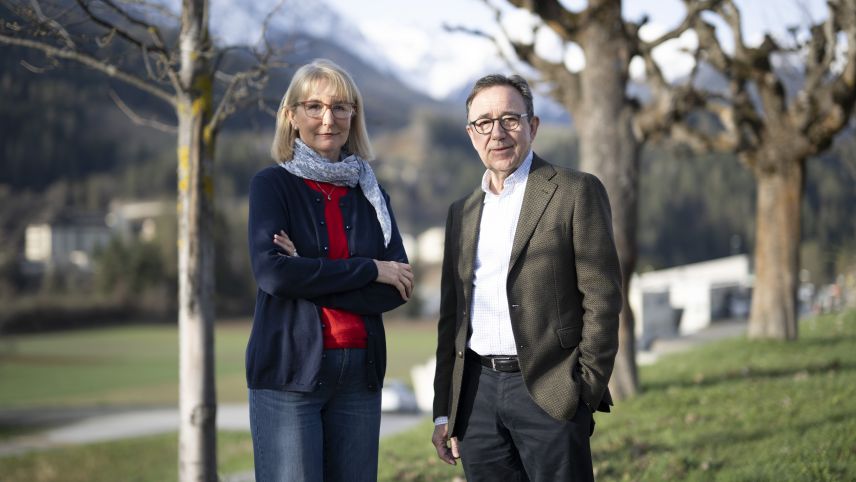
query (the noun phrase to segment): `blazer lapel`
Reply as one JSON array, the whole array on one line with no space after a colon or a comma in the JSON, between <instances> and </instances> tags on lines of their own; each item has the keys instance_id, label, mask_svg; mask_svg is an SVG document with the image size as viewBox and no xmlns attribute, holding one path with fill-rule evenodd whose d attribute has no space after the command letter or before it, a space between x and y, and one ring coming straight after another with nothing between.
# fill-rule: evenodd
<instances>
[{"instance_id":1,"label":"blazer lapel","mask_svg":"<svg viewBox=\"0 0 856 482\"><path fill-rule=\"evenodd\" d=\"M513 243L510 257L509 270L511 270L534 232L535 228L557 187L550 179L556 174L555 169L537 156L534 156L532 162Z\"/></svg>"},{"instance_id":2,"label":"blazer lapel","mask_svg":"<svg viewBox=\"0 0 856 482\"><path fill-rule=\"evenodd\" d=\"M460 261L461 265L458 268L462 280L465 299L469 300L472 288L474 271L474 263L478 241L480 222L484 204L484 192L477 188L464 202L461 220L461 252Z\"/></svg>"}]
</instances>

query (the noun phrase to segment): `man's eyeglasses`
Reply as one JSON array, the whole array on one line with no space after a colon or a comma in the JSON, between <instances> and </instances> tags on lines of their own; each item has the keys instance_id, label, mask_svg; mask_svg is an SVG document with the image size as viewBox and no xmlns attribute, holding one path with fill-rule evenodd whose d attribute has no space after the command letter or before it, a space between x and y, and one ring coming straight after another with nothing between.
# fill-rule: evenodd
<instances>
[{"instance_id":1,"label":"man's eyeglasses","mask_svg":"<svg viewBox=\"0 0 856 482\"><path fill-rule=\"evenodd\" d=\"M498 118L480 118L468 123L471 126L480 134L485 135L490 134L496 121L499 121L500 126L506 131L515 131L520 125L521 119L528 116L528 114L506 114Z\"/></svg>"},{"instance_id":2,"label":"man's eyeglasses","mask_svg":"<svg viewBox=\"0 0 856 482\"><path fill-rule=\"evenodd\" d=\"M325 108L330 110L334 118L342 120L351 118L355 111L355 105L350 103L339 103L329 104L318 101L303 101L295 103L303 107L305 114L311 118L318 119L322 118L325 110Z\"/></svg>"}]
</instances>

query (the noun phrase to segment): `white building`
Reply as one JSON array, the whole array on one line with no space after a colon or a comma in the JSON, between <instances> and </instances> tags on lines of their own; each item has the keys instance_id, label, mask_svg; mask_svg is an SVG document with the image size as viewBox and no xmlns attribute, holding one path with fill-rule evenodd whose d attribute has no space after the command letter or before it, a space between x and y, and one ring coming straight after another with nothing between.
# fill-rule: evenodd
<instances>
[{"instance_id":1,"label":"white building","mask_svg":"<svg viewBox=\"0 0 856 482\"><path fill-rule=\"evenodd\" d=\"M111 231L104 223L103 216L91 215L60 216L48 222L30 224L25 229L25 239L24 256L30 268L39 271L47 267L67 268L73 266L86 271L91 269L91 254L98 248L106 245L111 239Z\"/></svg>"},{"instance_id":2,"label":"white building","mask_svg":"<svg viewBox=\"0 0 856 482\"><path fill-rule=\"evenodd\" d=\"M171 209L175 206L165 201L122 201L117 200L110 203L110 211L106 217L106 224L123 239L131 239L138 238L145 241L152 241L156 235L157 220Z\"/></svg>"},{"instance_id":3,"label":"white building","mask_svg":"<svg viewBox=\"0 0 856 482\"><path fill-rule=\"evenodd\" d=\"M635 338L645 347L657 338L693 333L706 327L716 320L730 318L747 318L749 309L749 298L754 277L751 271L749 256L744 254L639 274L634 274L630 286L630 304L635 316Z\"/></svg>"}]
</instances>

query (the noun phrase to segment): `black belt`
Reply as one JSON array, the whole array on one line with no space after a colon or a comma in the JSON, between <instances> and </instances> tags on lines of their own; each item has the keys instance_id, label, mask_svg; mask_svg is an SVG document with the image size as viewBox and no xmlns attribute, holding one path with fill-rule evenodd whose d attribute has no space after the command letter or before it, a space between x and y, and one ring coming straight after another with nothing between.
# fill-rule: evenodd
<instances>
[{"instance_id":1,"label":"black belt","mask_svg":"<svg viewBox=\"0 0 856 482\"><path fill-rule=\"evenodd\" d=\"M467 356L473 360L478 362L483 366L498 372L519 372L520 370L519 364L517 356L500 355L482 356L470 349L467 349Z\"/></svg>"}]
</instances>

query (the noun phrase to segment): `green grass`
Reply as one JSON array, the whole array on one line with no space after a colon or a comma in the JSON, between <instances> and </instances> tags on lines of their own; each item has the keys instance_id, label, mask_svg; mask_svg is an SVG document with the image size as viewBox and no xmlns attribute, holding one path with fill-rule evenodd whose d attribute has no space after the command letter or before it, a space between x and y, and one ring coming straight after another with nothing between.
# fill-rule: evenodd
<instances>
[{"instance_id":1,"label":"green grass","mask_svg":"<svg viewBox=\"0 0 856 482\"><path fill-rule=\"evenodd\" d=\"M0 341L0 387L0 408L140 405L177 404L178 352L177 327L161 325L145 325L129 327L104 328L36 335L6 336ZM233 323L218 326L216 333L216 367L219 401L232 402L245 400L244 363L243 355L250 325Z\"/></svg>"},{"instance_id":2,"label":"green grass","mask_svg":"<svg viewBox=\"0 0 856 482\"><path fill-rule=\"evenodd\" d=\"M38 407L157 405L176 405L178 393L178 339L176 326L147 325L128 327L104 328L36 335L6 336L0 339L0 409ZM245 402L246 398L244 367L244 353L250 330L249 323L220 323L216 329L216 367L218 400L225 403ZM410 366L426 361L433 353L436 336L432 323L411 323L399 321L386 324L389 347L387 378L397 378L410 382Z\"/></svg>"},{"instance_id":3,"label":"green grass","mask_svg":"<svg viewBox=\"0 0 856 482\"><path fill-rule=\"evenodd\" d=\"M595 469L599 481L721 480L726 481L832 481L856 479L856 330L856 310L844 314L825 316L802 323L799 341L792 343L759 342L737 339L713 343L687 353L674 354L640 370L643 392L634 399L618 403L611 414L597 414L597 429L592 440ZM57 449L0 459L0 473L3 481L171 481L176 479L176 441L173 435ZM431 425L429 420L413 430L381 440L380 481L448 481L462 474L460 467L449 467L438 460L430 443ZM220 473L231 473L252 469L252 454L248 433L220 433ZM431 353L434 343L429 329L423 336L416 328L408 343L417 343L425 336L425 353ZM391 348L399 340L390 336Z\"/></svg>"},{"instance_id":4,"label":"green grass","mask_svg":"<svg viewBox=\"0 0 856 482\"><path fill-rule=\"evenodd\" d=\"M601 481L659 481L678 480L701 481L829 481L856 480L856 310L844 314L824 316L801 324L800 340L793 343L762 342L734 339L716 342L687 353L674 354L640 370L643 392L633 399L617 403L612 413L596 415L597 425L592 444L596 478ZM431 423L381 442L381 480L400 481L448 481L461 473L459 467L449 467L437 460L430 442Z\"/></svg>"},{"instance_id":5,"label":"green grass","mask_svg":"<svg viewBox=\"0 0 856 482\"><path fill-rule=\"evenodd\" d=\"M172 482L178 479L177 458L177 433L163 435L56 449L26 454L21 456L0 458L0 472L3 482ZM252 446L249 433L219 432L218 437L218 470L222 473L233 473L252 470Z\"/></svg>"}]
</instances>

